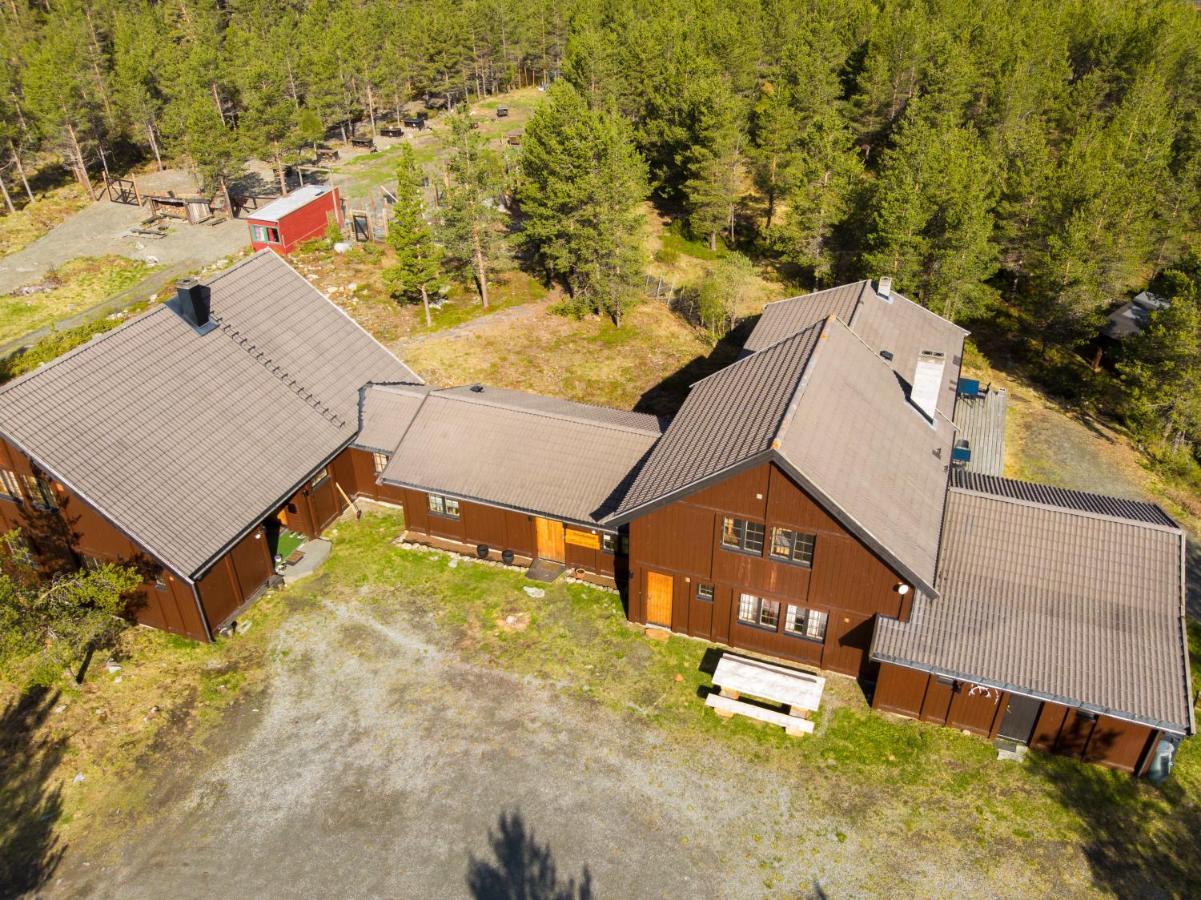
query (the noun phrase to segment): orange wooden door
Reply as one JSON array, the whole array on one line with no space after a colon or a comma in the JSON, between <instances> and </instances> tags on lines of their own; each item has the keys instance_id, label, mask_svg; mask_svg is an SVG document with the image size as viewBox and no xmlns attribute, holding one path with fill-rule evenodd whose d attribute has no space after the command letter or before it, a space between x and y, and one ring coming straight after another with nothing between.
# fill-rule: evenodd
<instances>
[{"instance_id":1,"label":"orange wooden door","mask_svg":"<svg viewBox=\"0 0 1201 900\"><path fill-rule=\"evenodd\" d=\"M564 526L562 522L540 518L535 518L536 532L537 554L540 558L557 562L565 562L565 547Z\"/></svg>"},{"instance_id":2,"label":"orange wooden door","mask_svg":"<svg viewBox=\"0 0 1201 900\"><path fill-rule=\"evenodd\" d=\"M673 576L649 571L647 571L647 623L670 627L672 614Z\"/></svg>"}]
</instances>

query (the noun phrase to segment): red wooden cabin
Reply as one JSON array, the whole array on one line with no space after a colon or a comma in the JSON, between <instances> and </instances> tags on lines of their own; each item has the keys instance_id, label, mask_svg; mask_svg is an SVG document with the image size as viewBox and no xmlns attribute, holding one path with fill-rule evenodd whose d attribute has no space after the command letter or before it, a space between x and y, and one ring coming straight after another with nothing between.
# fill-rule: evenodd
<instances>
[{"instance_id":1,"label":"red wooden cabin","mask_svg":"<svg viewBox=\"0 0 1201 900\"><path fill-rule=\"evenodd\" d=\"M252 246L255 251L267 248L281 254L289 254L298 244L322 236L332 218L341 226L343 219L340 194L337 188L325 185L308 185L255 211L248 218Z\"/></svg>"}]
</instances>

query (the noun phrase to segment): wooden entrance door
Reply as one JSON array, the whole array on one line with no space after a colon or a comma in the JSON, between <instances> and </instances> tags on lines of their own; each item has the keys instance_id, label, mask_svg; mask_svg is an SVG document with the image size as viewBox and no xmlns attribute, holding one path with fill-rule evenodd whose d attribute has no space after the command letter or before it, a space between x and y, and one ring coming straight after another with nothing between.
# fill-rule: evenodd
<instances>
[{"instance_id":1,"label":"wooden entrance door","mask_svg":"<svg viewBox=\"0 0 1201 900\"><path fill-rule=\"evenodd\" d=\"M557 521L540 518L535 518L537 555L543 559L561 563L565 562L565 540L563 523Z\"/></svg>"},{"instance_id":2,"label":"wooden entrance door","mask_svg":"<svg viewBox=\"0 0 1201 900\"><path fill-rule=\"evenodd\" d=\"M1010 694L1006 710L998 733L1000 737L1008 738L1023 744L1028 744L1036 721L1042 706L1041 701L1021 695Z\"/></svg>"},{"instance_id":3,"label":"wooden entrance door","mask_svg":"<svg viewBox=\"0 0 1201 900\"><path fill-rule=\"evenodd\" d=\"M673 576L656 572L648 571L647 576L646 607L647 623L670 627L672 618Z\"/></svg>"}]
</instances>

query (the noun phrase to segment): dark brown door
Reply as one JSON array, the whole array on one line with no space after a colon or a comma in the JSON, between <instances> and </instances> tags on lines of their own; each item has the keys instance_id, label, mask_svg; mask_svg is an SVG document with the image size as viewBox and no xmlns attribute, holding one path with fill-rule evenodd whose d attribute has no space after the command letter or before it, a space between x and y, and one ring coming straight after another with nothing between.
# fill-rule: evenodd
<instances>
[{"instance_id":1,"label":"dark brown door","mask_svg":"<svg viewBox=\"0 0 1201 900\"><path fill-rule=\"evenodd\" d=\"M998 733L1000 737L1007 738L1023 744L1028 744L1035 724L1042 707L1042 702L1032 698L1010 693L1006 710Z\"/></svg>"},{"instance_id":2,"label":"dark brown door","mask_svg":"<svg viewBox=\"0 0 1201 900\"><path fill-rule=\"evenodd\" d=\"M259 527L240 541L230 553L243 602L250 597L267 581L273 570L272 561L263 529Z\"/></svg>"},{"instance_id":3,"label":"dark brown door","mask_svg":"<svg viewBox=\"0 0 1201 900\"><path fill-rule=\"evenodd\" d=\"M321 532L337 515L339 510L334 482L328 465L318 473L312 480L309 487L309 499L313 515L315 532Z\"/></svg>"}]
</instances>

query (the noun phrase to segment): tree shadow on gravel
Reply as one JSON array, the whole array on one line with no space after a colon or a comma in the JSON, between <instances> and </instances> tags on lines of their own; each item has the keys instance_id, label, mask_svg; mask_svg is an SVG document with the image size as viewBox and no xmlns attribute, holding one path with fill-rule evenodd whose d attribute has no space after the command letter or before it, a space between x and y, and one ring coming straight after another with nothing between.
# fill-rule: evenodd
<instances>
[{"instance_id":1,"label":"tree shadow on gravel","mask_svg":"<svg viewBox=\"0 0 1201 900\"><path fill-rule=\"evenodd\" d=\"M489 829L489 841L496 861L470 856L466 880L469 892L475 900L589 900L593 897L591 872L585 865L578 882L574 878L560 879L549 844L539 844L532 829L527 827L519 811L513 811L500 814L496 830Z\"/></svg>"},{"instance_id":2,"label":"tree shadow on gravel","mask_svg":"<svg viewBox=\"0 0 1201 900\"><path fill-rule=\"evenodd\" d=\"M55 826L62 809L61 786L48 784L66 749L66 738L37 738L38 731L59 700L59 692L35 687L19 699L11 701L0 715L0 898L35 892L47 882L57 867L64 849L55 834Z\"/></svg>"}]
</instances>

